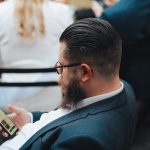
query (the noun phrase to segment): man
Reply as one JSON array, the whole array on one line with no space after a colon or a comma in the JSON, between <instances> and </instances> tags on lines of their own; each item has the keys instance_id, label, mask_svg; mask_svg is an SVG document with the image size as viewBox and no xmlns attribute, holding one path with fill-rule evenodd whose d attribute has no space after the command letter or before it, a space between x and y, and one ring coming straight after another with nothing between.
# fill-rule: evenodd
<instances>
[{"instance_id":1,"label":"man","mask_svg":"<svg viewBox=\"0 0 150 150\"><path fill-rule=\"evenodd\" d=\"M18 149L23 150L29 149L34 150L87 150L129 150L133 139L136 121L136 110L134 94L130 86L125 82L120 81L119 76L119 68L121 56L121 40L119 36L108 22L98 19L89 19L84 19L74 23L67 28L60 37L60 50L58 62L55 67L60 75L60 80L59 82L64 96L60 107L56 110L41 115L41 113L33 113L33 119L34 123L31 123L31 119L29 114L25 109L9 106L9 110L14 113L10 116L21 129L17 136L1 145L0 149L14 150Z\"/></svg>"}]
</instances>

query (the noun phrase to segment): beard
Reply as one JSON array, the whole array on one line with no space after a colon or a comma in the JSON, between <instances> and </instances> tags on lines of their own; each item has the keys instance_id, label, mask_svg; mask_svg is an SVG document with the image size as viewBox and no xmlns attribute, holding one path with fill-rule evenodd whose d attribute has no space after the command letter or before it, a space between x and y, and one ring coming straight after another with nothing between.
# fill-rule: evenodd
<instances>
[{"instance_id":1,"label":"beard","mask_svg":"<svg viewBox=\"0 0 150 150\"><path fill-rule=\"evenodd\" d=\"M61 102L61 107L65 108L66 106L67 108L67 104L74 106L76 106L76 104L87 97L84 90L83 89L80 85L79 83L79 79L75 77L72 77L68 83L69 84L64 84L63 82L63 87L64 87L62 91L63 97L62 104Z\"/></svg>"}]
</instances>

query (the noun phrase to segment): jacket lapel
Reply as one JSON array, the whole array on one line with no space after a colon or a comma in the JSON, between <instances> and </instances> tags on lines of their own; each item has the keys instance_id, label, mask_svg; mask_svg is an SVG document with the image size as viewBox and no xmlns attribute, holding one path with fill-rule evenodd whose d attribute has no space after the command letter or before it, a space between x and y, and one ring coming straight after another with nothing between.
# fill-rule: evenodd
<instances>
[{"instance_id":1,"label":"jacket lapel","mask_svg":"<svg viewBox=\"0 0 150 150\"><path fill-rule=\"evenodd\" d=\"M100 101L85 107L72 112L67 115L64 116L50 123L44 127L36 133L22 146L20 150L23 150L28 148L35 140L41 136L46 132L54 129L60 126L62 126L66 124L86 117L90 114L94 114L106 111L120 107L126 103L126 95L125 90L122 90L124 91L119 94L110 98Z\"/></svg>"}]
</instances>

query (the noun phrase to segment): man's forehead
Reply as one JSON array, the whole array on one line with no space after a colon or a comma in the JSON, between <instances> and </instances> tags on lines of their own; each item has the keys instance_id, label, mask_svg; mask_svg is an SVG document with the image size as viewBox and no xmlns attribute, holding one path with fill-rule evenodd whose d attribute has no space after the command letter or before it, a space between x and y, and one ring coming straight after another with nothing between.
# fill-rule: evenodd
<instances>
[{"instance_id":1,"label":"man's forehead","mask_svg":"<svg viewBox=\"0 0 150 150\"><path fill-rule=\"evenodd\" d=\"M65 49L66 47L66 43L64 42L60 42L60 49Z\"/></svg>"},{"instance_id":2,"label":"man's forehead","mask_svg":"<svg viewBox=\"0 0 150 150\"><path fill-rule=\"evenodd\" d=\"M59 60L62 60L64 57L63 58L64 54L64 50L66 49L66 45L65 42L60 42L59 51Z\"/></svg>"}]
</instances>

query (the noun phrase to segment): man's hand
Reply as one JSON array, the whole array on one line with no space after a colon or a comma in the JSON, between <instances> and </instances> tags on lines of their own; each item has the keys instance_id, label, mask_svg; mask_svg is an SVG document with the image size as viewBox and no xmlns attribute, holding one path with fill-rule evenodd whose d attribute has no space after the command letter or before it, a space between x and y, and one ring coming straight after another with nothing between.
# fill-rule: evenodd
<instances>
[{"instance_id":1,"label":"man's hand","mask_svg":"<svg viewBox=\"0 0 150 150\"><path fill-rule=\"evenodd\" d=\"M28 112L28 110L27 112L24 108L13 106L14 105L9 105L7 106L8 110L12 113L7 116L16 124L19 129L19 130L26 124L31 122L31 118ZM3 130L1 126L0 127L0 132L4 138L9 138L8 132L7 134L4 130Z\"/></svg>"},{"instance_id":2,"label":"man's hand","mask_svg":"<svg viewBox=\"0 0 150 150\"><path fill-rule=\"evenodd\" d=\"M19 130L26 124L31 122L31 118L28 112L28 111L23 108L14 106L9 104L8 107L7 105L8 110L12 113L8 115L12 121L16 124L19 129Z\"/></svg>"},{"instance_id":3,"label":"man's hand","mask_svg":"<svg viewBox=\"0 0 150 150\"><path fill-rule=\"evenodd\" d=\"M4 138L8 138L9 135L4 131L3 130L1 126L0 127L0 131L2 135Z\"/></svg>"}]
</instances>

